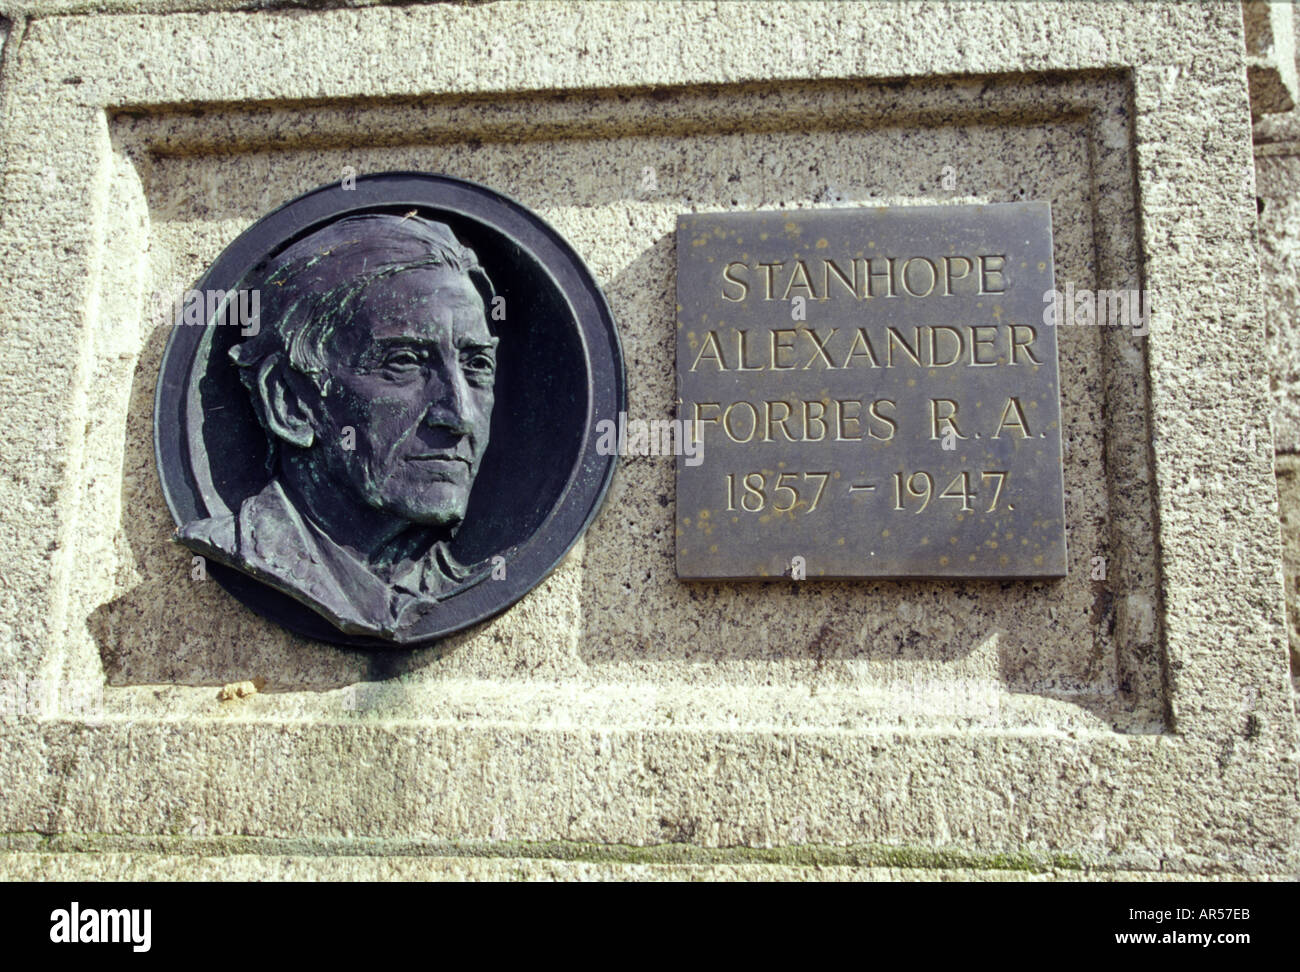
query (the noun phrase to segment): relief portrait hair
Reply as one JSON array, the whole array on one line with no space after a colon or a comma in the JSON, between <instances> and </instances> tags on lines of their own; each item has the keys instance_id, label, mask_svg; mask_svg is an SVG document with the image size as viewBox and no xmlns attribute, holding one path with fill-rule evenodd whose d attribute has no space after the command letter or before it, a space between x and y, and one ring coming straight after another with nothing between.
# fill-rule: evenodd
<instances>
[{"instance_id":1,"label":"relief portrait hair","mask_svg":"<svg viewBox=\"0 0 1300 972\"><path fill-rule=\"evenodd\" d=\"M259 290L259 311L253 336L228 351L251 398L260 423L267 430L273 451L267 462L274 466L275 436L270 434L256 377L266 362L286 359L290 368L311 377L323 394L328 394L329 378L325 371L325 344L336 329L347 324L363 293L372 283L404 271L441 266L469 276L489 309L496 292L473 250L461 244L448 225L413 215L365 214L342 218L302 238L253 271L241 282L241 288Z\"/></svg>"}]
</instances>

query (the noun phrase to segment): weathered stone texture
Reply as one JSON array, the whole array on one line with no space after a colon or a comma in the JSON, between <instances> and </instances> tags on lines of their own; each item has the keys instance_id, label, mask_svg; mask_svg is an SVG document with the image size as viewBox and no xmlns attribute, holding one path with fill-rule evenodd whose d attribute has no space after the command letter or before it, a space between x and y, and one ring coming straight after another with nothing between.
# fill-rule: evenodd
<instances>
[{"instance_id":1,"label":"weathered stone texture","mask_svg":"<svg viewBox=\"0 0 1300 972\"><path fill-rule=\"evenodd\" d=\"M888 878L909 865L977 877L1024 860L1033 874L1280 876L1297 874L1297 735L1286 661L1287 626L1269 415L1290 405L1267 385L1243 17L1237 4L510 3L274 12L169 13L142 0L130 15L59 16L72 6L18 6L3 75L0 287L0 509L5 554L0 592L0 666L11 675L104 683L104 712L0 719L0 833L67 837L62 845L13 844L0 865L8 874L160 874L163 851L111 841L144 836L192 840L189 875L211 874L211 857L239 850L238 873L329 876L652 877L676 859L627 852L682 844L711 853L692 874L727 877L724 848L769 849L782 876L809 877L798 849L894 847L900 854L830 864ZM626 461L596 524L552 576L507 614L434 650L391 658L309 644L259 620L216 588L192 583L158 490L149 435L154 384L168 329L154 297L186 286L258 214L351 168L437 170L487 183L543 214L594 269L623 332L632 414L665 418L673 407L672 227L680 211L1040 200L1052 202L1057 279L1084 288L1147 288L1157 296L1148 331L1081 327L1059 334L1070 577L1058 582L681 584L672 573L672 460ZM383 839L435 848L416 866L400 848L334 861L330 843ZM493 863L436 863L438 845L461 841L506 849ZM573 849L572 860L502 863L522 841ZM273 866L232 840L285 841ZM260 679L261 692L222 700L222 686ZM624 857L593 864L593 845Z\"/></svg>"}]
</instances>

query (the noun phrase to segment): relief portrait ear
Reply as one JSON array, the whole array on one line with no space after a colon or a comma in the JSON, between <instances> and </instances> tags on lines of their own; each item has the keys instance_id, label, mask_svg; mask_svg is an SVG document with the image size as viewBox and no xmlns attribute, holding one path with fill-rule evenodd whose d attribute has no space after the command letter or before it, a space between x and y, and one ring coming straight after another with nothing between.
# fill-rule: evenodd
<instances>
[{"instance_id":1,"label":"relief portrait ear","mask_svg":"<svg viewBox=\"0 0 1300 972\"><path fill-rule=\"evenodd\" d=\"M253 376L253 399L254 407L268 433L291 445L305 449L313 446L316 436L316 420L312 406L304 399L312 393L303 386L304 378L289 369L282 354L270 355L258 365Z\"/></svg>"}]
</instances>

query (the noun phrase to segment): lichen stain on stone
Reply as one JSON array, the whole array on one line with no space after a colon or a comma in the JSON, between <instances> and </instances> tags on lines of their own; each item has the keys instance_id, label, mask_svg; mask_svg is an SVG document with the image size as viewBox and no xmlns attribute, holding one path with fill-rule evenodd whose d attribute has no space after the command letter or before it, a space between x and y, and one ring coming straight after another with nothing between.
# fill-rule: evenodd
<instances>
[{"instance_id":1,"label":"lichen stain on stone","mask_svg":"<svg viewBox=\"0 0 1300 972\"><path fill-rule=\"evenodd\" d=\"M218 700L223 703L250 697L262 691L266 684L266 679L257 676L255 679L225 684L218 694Z\"/></svg>"}]
</instances>

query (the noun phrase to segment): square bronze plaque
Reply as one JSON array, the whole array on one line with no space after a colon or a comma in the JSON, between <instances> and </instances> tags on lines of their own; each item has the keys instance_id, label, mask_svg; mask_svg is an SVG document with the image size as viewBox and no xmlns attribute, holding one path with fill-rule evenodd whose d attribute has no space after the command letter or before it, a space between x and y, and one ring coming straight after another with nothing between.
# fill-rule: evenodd
<instances>
[{"instance_id":1,"label":"square bronze plaque","mask_svg":"<svg viewBox=\"0 0 1300 972\"><path fill-rule=\"evenodd\" d=\"M1044 202L1005 204L682 215L677 224L677 362L680 417L687 442L677 458L677 572L681 578L846 577L1052 577L1066 574L1058 363L1051 297L1054 287L1050 206Z\"/></svg>"}]
</instances>

